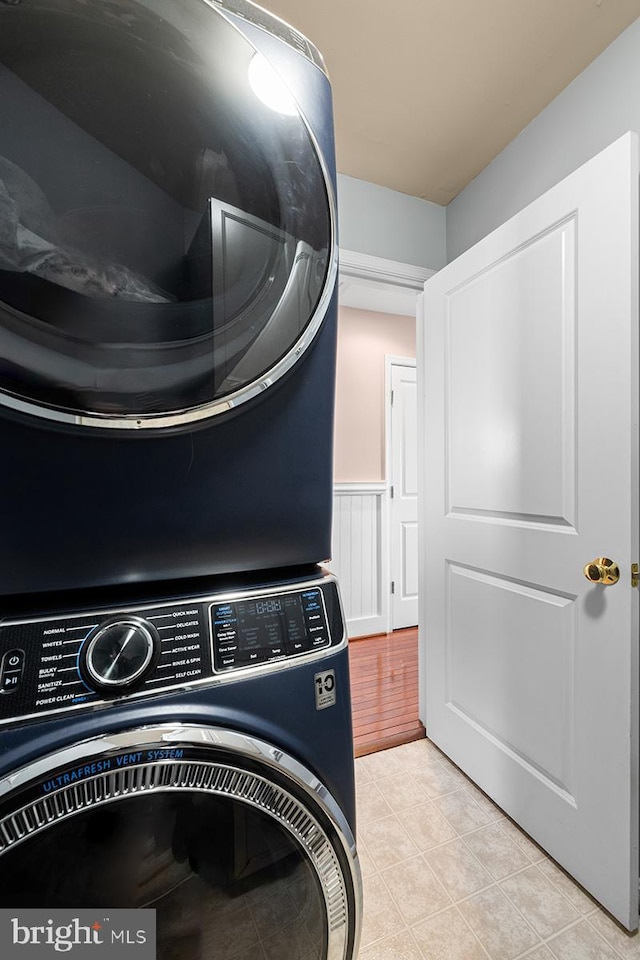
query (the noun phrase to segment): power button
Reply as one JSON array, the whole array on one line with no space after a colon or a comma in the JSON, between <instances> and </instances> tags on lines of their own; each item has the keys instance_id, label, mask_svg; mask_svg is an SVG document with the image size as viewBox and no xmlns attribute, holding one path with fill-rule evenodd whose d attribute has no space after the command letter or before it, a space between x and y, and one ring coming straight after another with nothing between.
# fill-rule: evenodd
<instances>
[{"instance_id":1,"label":"power button","mask_svg":"<svg viewBox=\"0 0 640 960\"><path fill-rule=\"evenodd\" d=\"M8 651L4 654L0 668L0 692L5 693L10 693L15 691L20 686L22 678L25 656L24 651L20 649L14 649Z\"/></svg>"}]
</instances>

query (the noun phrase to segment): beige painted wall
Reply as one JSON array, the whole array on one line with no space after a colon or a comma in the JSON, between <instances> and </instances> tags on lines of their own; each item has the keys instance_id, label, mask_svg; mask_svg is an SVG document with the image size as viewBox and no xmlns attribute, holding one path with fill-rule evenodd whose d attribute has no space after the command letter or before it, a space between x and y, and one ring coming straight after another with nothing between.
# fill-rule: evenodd
<instances>
[{"instance_id":1,"label":"beige painted wall","mask_svg":"<svg viewBox=\"0 0 640 960\"><path fill-rule=\"evenodd\" d=\"M416 357L416 323L414 318L341 307L339 311L338 332L334 473L335 482L383 480L385 471L385 420L384 397L385 355Z\"/></svg>"}]
</instances>

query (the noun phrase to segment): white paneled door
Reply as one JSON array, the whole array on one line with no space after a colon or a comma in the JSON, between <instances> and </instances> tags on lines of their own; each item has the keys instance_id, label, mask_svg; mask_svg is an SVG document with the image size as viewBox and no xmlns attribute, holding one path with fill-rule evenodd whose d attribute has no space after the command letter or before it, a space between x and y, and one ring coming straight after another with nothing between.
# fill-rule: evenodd
<instances>
[{"instance_id":1,"label":"white paneled door","mask_svg":"<svg viewBox=\"0 0 640 960\"><path fill-rule=\"evenodd\" d=\"M391 480L390 525L391 575L392 581L391 609L392 629L418 625L418 493L416 364L393 362L390 366L391 377L390 456Z\"/></svg>"},{"instance_id":2,"label":"white paneled door","mask_svg":"<svg viewBox=\"0 0 640 960\"><path fill-rule=\"evenodd\" d=\"M638 148L635 134L627 134L427 282L424 304L421 479L424 504L421 630L426 637L426 723L428 736L629 930L638 927L638 587L632 584L632 564L638 562ZM603 576L603 557L619 566L619 583L589 582L582 570L592 560L591 577Z\"/></svg>"}]
</instances>

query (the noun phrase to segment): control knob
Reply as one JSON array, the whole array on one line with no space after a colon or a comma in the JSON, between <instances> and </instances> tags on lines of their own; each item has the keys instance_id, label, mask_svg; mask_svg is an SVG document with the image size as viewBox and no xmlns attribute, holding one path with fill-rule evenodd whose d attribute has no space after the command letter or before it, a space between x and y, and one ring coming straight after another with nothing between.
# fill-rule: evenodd
<instances>
[{"instance_id":1,"label":"control knob","mask_svg":"<svg viewBox=\"0 0 640 960\"><path fill-rule=\"evenodd\" d=\"M159 654L159 639L156 629L147 620L134 616L126 616L102 624L91 633L83 646L81 656L81 668L88 685L100 690L113 692L122 688L128 688L141 682L151 672L157 661Z\"/></svg>"}]
</instances>

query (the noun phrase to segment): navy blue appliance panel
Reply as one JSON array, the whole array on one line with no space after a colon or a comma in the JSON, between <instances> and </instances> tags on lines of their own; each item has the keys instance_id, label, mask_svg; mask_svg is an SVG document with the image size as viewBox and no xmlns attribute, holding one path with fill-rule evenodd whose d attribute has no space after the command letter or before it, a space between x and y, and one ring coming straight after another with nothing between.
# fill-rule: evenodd
<instances>
[{"instance_id":1,"label":"navy blue appliance panel","mask_svg":"<svg viewBox=\"0 0 640 960\"><path fill-rule=\"evenodd\" d=\"M202 576L320 562L331 554L332 469L335 314L333 306L313 346L283 382L231 415L199 428L145 436L67 428L8 412L0 413L0 502L3 506L3 529L0 541L0 595Z\"/></svg>"},{"instance_id":2,"label":"navy blue appliance panel","mask_svg":"<svg viewBox=\"0 0 640 960\"><path fill-rule=\"evenodd\" d=\"M336 653L329 652L321 661L303 662L291 669L248 678L239 675L238 682L162 695L144 701L124 700L105 708L46 718L0 729L0 777L35 759L73 743L106 733L167 721L215 725L255 736L285 750L319 777L339 803L355 833L355 807L348 650L344 649ZM335 704L321 711L316 708L316 674L335 670Z\"/></svg>"}]
</instances>

